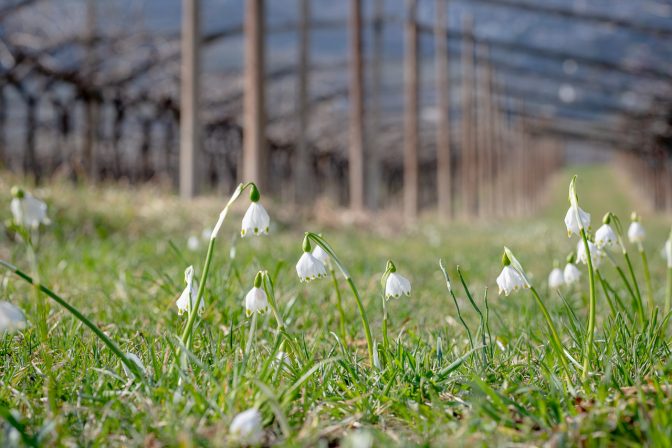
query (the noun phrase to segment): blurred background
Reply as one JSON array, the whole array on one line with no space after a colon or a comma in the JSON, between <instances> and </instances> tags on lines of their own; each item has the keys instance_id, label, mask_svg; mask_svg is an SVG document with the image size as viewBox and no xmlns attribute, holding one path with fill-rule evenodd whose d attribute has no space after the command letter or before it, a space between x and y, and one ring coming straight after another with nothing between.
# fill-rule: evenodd
<instances>
[{"instance_id":1,"label":"blurred background","mask_svg":"<svg viewBox=\"0 0 672 448\"><path fill-rule=\"evenodd\" d=\"M8 172L25 174L40 183L57 176L79 182L157 183L173 189L186 199L205 192L229 193L239 181L255 180L266 193L283 202L307 206L322 198L359 213L376 210L399 210L410 223L423 211L434 211L444 219L509 216L532 212L542 203L548 178L565 164L610 162L631 178L650 207L659 210L672 209L672 2L665 0L142 0L0 0L0 166Z\"/></svg>"}]
</instances>

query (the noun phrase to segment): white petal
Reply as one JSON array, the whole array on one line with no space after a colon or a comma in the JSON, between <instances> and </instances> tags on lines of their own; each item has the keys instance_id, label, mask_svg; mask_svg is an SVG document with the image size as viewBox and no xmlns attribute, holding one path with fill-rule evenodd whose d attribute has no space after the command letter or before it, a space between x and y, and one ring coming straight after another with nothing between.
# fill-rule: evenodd
<instances>
[{"instance_id":1,"label":"white petal","mask_svg":"<svg viewBox=\"0 0 672 448\"><path fill-rule=\"evenodd\" d=\"M188 249L192 251L196 251L200 247L200 243L199 239L195 235L191 235L188 239L187 244Z\"/></svg>"},{"instance_id":2,"label":"white petal","mask_svg":"<svg viewBox=\"0 0 672 448\"><path fill-rule=\"evenodd\" d=\"M268 234L270 223L270 219L268 214L262 205L257 202L252 202L248 208L242 220L241 232L241 236L244 237L251 234L258 235L263 234Z\"/></svg>"},{"instance_id":3,"label":"white petal","mask_svg":"<svg viewBox=\"0 0 672 448\"><path fill-rule=\"evenodd\" d=\"M34 197L29 193L24 193L24 197L20 199L16 198L12 199L10 206L15 222L20 225L31 228L37 228L41 224L47 225L51 222L47 216L47 205L42 201Z\"/></svg>"},{"instance_id":4,"label":"white petal","mask_svg":"<svg viewBox=\"0 0 672 448\"><path fill-rule=\"evenodd\" d=\"M296 267L297 274L300 280L307 282L322 277L326 277L327 273L326 269L323 263L312 255L310 252L304 252L297 264Z\"/></svg>"},{"instance_id":5,"label":"white petal","mask_svg":"<svg viewBox=\"0 0 672 448\"><path fill-rule=\"evenodd\" d=\"M565 266L563 274L565 283L569 285L573 284L579 281L581 276L581 271L573 263L569 263Z\"/></svg>"},{"instance_id":6,"label":"white petal","mask_svg":"<svg viewBox=\"0 0 672 448\"><path fill-rule=\"evenodd\" d=\"M581 229L590 227L591 218L590 214L584 211L578 206L570 206L566 214L564 221L567 228L568 234L570 237L574 234L579 235Z\"/></svg>"},{"instance_id":7,"label":"white petal","mask_svg":"<svg viewBox=\"0 0 672 448\"><path fill-rule=\"evenodd\" d=\"M591 259L593 268L599 268L601 264L602 260L604 256L604 252L600 249L593 243L590 241L588 241L588 247L591 255ZM587 264L587 258L586 254L585 247L583 240L579 240L577 246L577 260L584 264Z\"/></svg>"},{"instance_id":8,"label":"white petal","mask_svg":"<svg viewBox=\"0 0 672 448\"><path fill-rule=\"evenodd\" d=\"M664 249L664 255L666 259L667 265L668 268L672 268L672 240L668 239L665 244Z\"/></svg>"},{"instance_id":9,"label":"white petal","mask_svg":"<svg viewBox=\"0 0 672 448\"><path fill-rule=\"evenodd\" d=\"M604 248L609 247L616 243L617 237L611 226L607 224L603 224L595 233L595 243L598 248Z\"/></svg>"},{"instance_id":10,"label":"white petal","mask_svg":"<svg viewBox=\"0 0 672 448\"><path fill-rule=\"evenodd\" d=\"M527 288L530 286L519 272L515 270L512 266L508 265L503 267L502 271L496 280L500 295L503 291L507 297L512 292L522 288Z\"/></svg>"},{"instance_id":11,"label":"white petal","mask_svg":"<svg viewBox=\"0 0 672 448\"><path fill-rule=\"evenodd\" d=\"M628 231L628 238L631 243L642 243L646 237L646 233L643 227L639 221L635 221L630 224Z\"/></svg>"},{"instance_id":12,"label":"white petal","mask_svg":"<svg viewBox=\"0 0 672 448\"><path fill-rule=\"evenodd\" d=\"M563 271L558 268L554 268L551 272L548 280L549 288L553 289L557 289L564 285L564 278Z\"/></svg>"},{"instance_id":13,"label":"white petal","mask_svg":"<svg viewBox=\"0 0 672 448\"><path fill-rule=\"evenodd\" d=\"M250 445L259 445L263 438L262 415L255 409L249 409L235 416L230 426L229 431L230 435L240 443Z\"/></svg>"},{"instance_id":14,"label":"white petal","mask_svg":"<svg viewBox=\"0 0 672 448\"><path fill-rule=\"evenodd\" d=\"M411 289L410 281L396 272L392 272L394 273L390 273L386 281L385 293L385 297L388 298L392 297L397 298L403 295L410 295Z\"/></svg>"},{"instance_id":15,"label":"white petal","mask_svg":"<svg viewBox=\"0 0 672 448\"><path fill-rule=\"evenodd\" d=\"M189 266L185 271L185 280L186 286L176 303L178 308L178 316L189 311L190 307L195 306L198 293L193 280L194 271L193 266ZM198 312L203 312L204 308L204 302L201 301Z\"/></svg>"},{"instance_id":16,"label":"white petal","mask_svg":"<svg viewBox=\"0 0 672 448\"><path fill-rule=\"evenodd\" d=\"M13 332L26 328L26 319L21 309L10 303L5 301L0 301L0 333Z\"/></svg>"},{"instance_id":17,"label":"white petal","mask_svg":"<svg viewBox=\"0 0 672 448\"><path fill-rule=\"evenodd\" d=\"M254 287L246 294L245 302L246 312L248 316L255 312L261 313L267 310L268 306L268 301L267 296L264 290L260 288Z\"/></svg>"},{"instance_id":18,"label":"white petal","mask_svg":"<svg viewBox=\"0 0 672 448\"><path fill-rule=\"evenodd\" d=\"M321 246L317 245L313 251L312 250L312 255L319 260L324 264L326 264L329 259L329 255L323 250Z\"/></svg>"}]
</instances>

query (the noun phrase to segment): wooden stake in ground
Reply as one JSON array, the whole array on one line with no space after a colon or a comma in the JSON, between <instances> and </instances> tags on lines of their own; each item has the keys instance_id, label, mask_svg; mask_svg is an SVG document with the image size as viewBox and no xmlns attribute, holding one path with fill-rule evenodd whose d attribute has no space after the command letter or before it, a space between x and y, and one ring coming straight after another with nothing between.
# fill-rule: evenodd
<instances>
[{"instance_id":1,"label":"wooden stake in ground","mask_svg":"<svg viewBox=\"0 0 672 448\"><path fill-rule=\"evenodd\" d=\"M470 17L466 17L464 21L464 34L462 54L462 79L461 88L462 92L461 131L462 146L461 151L461 178L463 209L466 216L475 216L478 212L478 198L476 144L474 137L473 84L474 71L473 66L473 25Z\"/></svg>"},{"instance_id":2,"label":"wooden stake in ground","mask_svg":"<svg viewBox=\"0 0 672 448\"><path fill-rule=\"evenodd\" d=\"M350 137L349 158L349 184L350 206L352 210L359 211L364 210L364 136L363 69L362 46L362 7L361 0L350 0L349 23L350 45L350 78L349 101L350 105L349 126Z\"/></svg>"},{"instance_id":3,"label":"wooden stake in ground","mask_svg":"<svg viewBox=\"0 0 672 448\"><path fill-rule=\"evenodd\" d=\"M297 203L304 204L311 200L314 189L311 162L311 156L307 140L308 117L309 107L308 95L309 71L310 33L310 0L300 0L299 21L299 55L297 89L298 133L295 162L296 170L294 178L294 193Z\"/></svg>"},{"instance_id":4,"label":"wooden stake in ground","mask_svg":"<svg viewBox=\"0 0 672 448\"><path fill-rule=\"evenodd\" d=\"M200 59L200 21L199 17L200 5L200 0L183 0L182 49L180 124L180 137L179 184L180 196L184 198L192 198L196 192L196 174L197 158L200 151L200 123L199 119L200 87L199 77Z\"/></svg>"},{"instance_id":5,"label":"wooden stake in ground","mask_svg":"<svg viewBox=\"0 0 672 448\"><path fill-rule=\"evenodd\" d=\"M419 144L418 127L418 111L419 107L418 94L419 89L418 82L418 34L416 17L417 11L417 0L406 0L405 44L404 55L404 82L405 98L404 121L404 211L407 222L412 222L417 218L418 208L418 148Z\"/></svg>"},{"instance_id":6,"label":"wooden stake in ground","mask_svg":"<svg viewBox=\"0 0 672 448\"><path fill-rule=\"evenodd\" d=\"M443 217L450 219L453 213L452 178L452 155L450 143L450 93L448 49L446 34L446 0L436 0L435 22L434 27L435 59L438 118L436 128L437 174L437 194L439 214Z\"/></svg>"},{"instance_id":7,"label":"wooden stake in ground","mask_svg":"<svg viewBox=\"0 0 672 448\"><path fill-rule=\"evenodd\" d=\"M382 149L379 138L381 119L381 93L383 50L384 0L374 0L373 47L371 77L372 98L371 102L372 106L367 136L366 191L367 206L374 211L380 206L381 172Z\"/></svg>"},{"instance_id":8,"label":"wooden stake in ground","mask_svg":"<svg viewBox=\"0 0 672 448\"><path fill-rule=\"evenodd\" d=\"M245 52L244 81L244 106L243 167L241 181L254 182L263 190L267 186L268 172L268 152L265 134L265 93L264 89L265 57L264 30L265 0L245 0L244 38Z\"/></svg>"}]
</instances>

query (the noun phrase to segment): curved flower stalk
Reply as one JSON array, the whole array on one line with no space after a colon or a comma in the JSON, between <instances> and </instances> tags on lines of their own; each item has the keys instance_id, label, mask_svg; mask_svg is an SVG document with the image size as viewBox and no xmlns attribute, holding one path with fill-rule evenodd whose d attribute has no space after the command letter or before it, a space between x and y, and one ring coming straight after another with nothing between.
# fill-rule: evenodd
<instances>
[{"instance_id":1,"label":"curved flower stalk","mask_svg":"<svg viewBox=\"0 0 672 448\"><path fill-rule=\"evenodd\" d=\"M210 235L210 239L202 273L200 279L193 308L200 309L203 297L211 263L214 252L215 242L218 236L220 230L232 204L235 202L246 189L250 188L250 199L252 203L257 203L260 198L260 194L255 184L251 182L239 184L220 213L219 217ZM187 323L181 336L182 343L188 348L191 340L191 335L197 313L190 313ZM243 220L241 227L241 234L250 225L264 224L268 225L266 221L262 222L255 217L255 220L249 219L247 221ZM265 231L268 229L259 227L261 230ZM253 233L259 234L253 228Z\"/></svg>"},{"instance_id":2,"label":"curved flower stalk","mask_svg":"<svg viewBox=\"0 0 672 448\"><path fill-rule=\"evenodd\" d=\"M346 319L344 310L342 304L342 298L335 271L332 263L331 263L329 255L318 245L312 250L312 255L326 266L331 278L336 297L336 303L340 321L339 322L339 326L340 336L342 340L346 340L346 334L345 325Z\"/></svg>"},{"instance_id":3,"label":"curved flower stalk","mask_svg":"<svg viewBox=\"0 0 672 448\"><path fill-rule=\"evenodd\" d=\"M578 202L578 197L576 191L576 182L577 176L575 175L572 179L569 186L569 193L570 211L574 211L575 218L579 222L578 229L578 233L583 243L583 255L588 266L589 280L589 315L587 329L586 344L584 352L582 380L586 380L588 375L592 356L596 317L596 303L595 280L595 275L593 263L594 256L591 252L589 243L586 232L586 228L590 225L582 222ZM571 233L568 225L568 233L571 238ZM580 260L582 254L577 254ZM595 252L596 248L595 245L593 251ZM602 258L598 256L596 260ZM567 222L567 217L564 221Z\"/></svg>"},{"instance_id":4,"label":"curved flower stalk","mask_svg":"<svg viewBox=\"0 0 672 448\"><path fill-rule=\"evenodd\" d=\"M672 228L670 234L664 246L664 256L666 261L667 271L667 284L665 302L665 309L664 309L666 316L670 311L672 299Z\"/></svg>"},{"instance_id":5,"label":"curved flower stalk","mask_svg":"<svg viewBox=\"0 0 672 448\"><path fill-rule=\"evenodd\" d=\"M646 237L646 232L640 221L639 215L634 211L631 215L631 223L628 232L628 239L632 244L636 244L641 257L647 291L647 296L649 311L653 309L655 305L653 297L653 291L647 257L644 248L643 243Z\"/></svg>"},{"instance_id":6,"label":"curved flower stalk","mask_svg":"<svg viewBox=\"0 0 672 448\"><path fill-rule=\"evenodd\" d=\"M261 271L256 275L261 275L263 290L265 293L268 304L276 320L279 331L285 331L285 325L276 302L274 286L271 278L267 271ZM255 279L255 286L256 284L256 277Z\"/></svg>"},{"instance_id":7,"label":"curved flower stalk","mask_svg":"<svg viewBox=\"0 0 672 448\"><path fill-rule=\"evenodd\" d=\"M365 333L370 365L374 367L374 345L367 316L358 291L348 271L340 260L336 255L333 249L325 239L316 233L310 232L306 232L304 238L302 247L304 252L299 263L308 255L324 269L324 265L310 253L311 247L311 241L322 248L341 272L351 290L356 301L361 320ZM315 274L317 279L317 273L323 273L318 267L311 271L300 269L297 263L297 272L301 280L308 281L309 274ZM323 275L326 276L326 270Z\"/></svg>"},{"instance_id":8,"label":"curved flower stalk","mask_svg":"<svg viewBox=\"0 0 672 448\"><path fill-rule=\"evenodd\" d=\"M388 317L386 303L391 297L398 298L403 295L410 296L411 290L411 285L409 280L396 272L396 267L392 260L387 260L386 269L381 278L381 285L384 289L384 293L382 298L383 314L382 328L383 336L383 345L384 351L386 354L389 346L388 333Z\"/></svg>"},{"instance_id":9,"label":"curved flower stalk","mask_svg":"<svg viewBox=\"0 0 672 448\"><path fill-rule=\"evenodd\" d=\"M508 247L504 247L504 253L502 257L502 263L503 267L502 272L497 280L498 285L500 289L500 295L503 291L507 297L509 293L520 289L529 289L540 308L545 319L551 335L551 344L557 355L567 376L570 376L569 366L567 362L564 346L560 338L556 328L546 307L536 290L530 283L521 265Z\"/></svg>"}]
</instances>

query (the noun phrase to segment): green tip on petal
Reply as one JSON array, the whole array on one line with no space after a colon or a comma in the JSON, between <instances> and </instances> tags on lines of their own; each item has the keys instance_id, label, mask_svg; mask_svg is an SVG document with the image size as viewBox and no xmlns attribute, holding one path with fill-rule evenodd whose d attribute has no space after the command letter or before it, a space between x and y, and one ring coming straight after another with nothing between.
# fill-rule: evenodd
<instances>
[{"instance_id":1,"label":"green tip on petal","mask_svg":"<svg viewBox=\"0 0 672 448\"><path fill-rule=\"evenodd\" d=\"M259 288L261 287L262 281L263 272L261 271L259 271L256 275L254 281L254 287Z\"/></svg>"},{"instance_id":2,"label":"green tip on petal","mask_svg":"<svg viewBox=\"0 0 672 448\"><path fill-rule=\"evenodd\" d=\"M386 271L390 273L396 272L396 267L392 260L388 260L386 266Z\"/></svg>"},{"instance_id":3,"label":"green tip on petal","mask_svg":"<svg viewBox=\"0 0 672 448\"><path fill-rule=\"evenodd\" d=\"M602 220L603 224L605 224L609 225L611 222L612 214L611 212L607 212L604 216Z\"/></svg>"},{"instance_id":4,"label":"green tip on petal","mask_svg":"<svg viewBox=\"0 0 672 448\"><path fill-rule=\"evenodd\" d=\"M512 263L511 262L506 252L504 252L502 256L502 265L504 266L508 266Z\"/></svg>"},{"instance_id":5,"label":"green tip on petal","mask_svg":"<svg viewBox=\"0 0 672 448\"><path fill-rule=\"evenodd\" d=\"M258 202L260 198L260 193L257 187L253 182L251 185L250 196L250 200L253 202Z\"/></svg>"},{"instance_id":6,"label":"green tip on petal","mask_svg":"<svg viewBox=\"0 0 672 448\"><path fill-rule=\"evenodd\" d=\"M11 189L11 193L12 197L19 199L23 199L25 197L25 193L23 189L17 186L13 186Z\"/></svg>"},{"instance_id":7,"label":"green tip on petal","mask_svg":"<svg viewBox=\"0 0 672 448\"><path fill-rule=\"evenodd\" d=\"M303 243L302 246L304 252L310 252L311 250L311 244L308 236L307 233L304 237Z\"/></svg>"},{"instance_id":8,"label":"green tip on petal","mask_svg":"<svg viewBox=\"0 0 672 448\"><path fill-rule=\"evenodd\" d=\"M566 258L566 262L568 263L572 263L572 265L575 261L575 254L574 252L570 252Z\"/></svg>"},{"instance_id":9,"label":"green tip on petal","mask_svg":"<svg viewBox=\"0 0 672 448\"><path fill-rule=\"evenodd\" d=\"M640 219L639 214L638 216L637 212L633 211L631 214L631 221L634 222L638 222Z\"/></svg>"}]
</instances>

